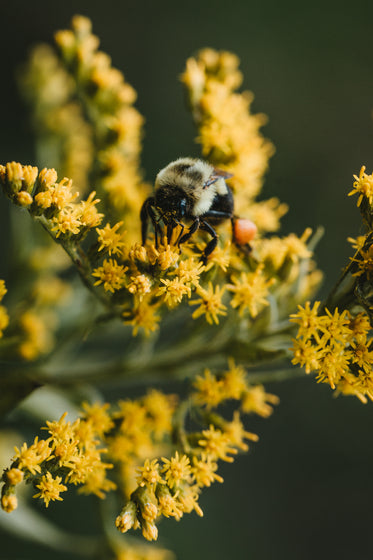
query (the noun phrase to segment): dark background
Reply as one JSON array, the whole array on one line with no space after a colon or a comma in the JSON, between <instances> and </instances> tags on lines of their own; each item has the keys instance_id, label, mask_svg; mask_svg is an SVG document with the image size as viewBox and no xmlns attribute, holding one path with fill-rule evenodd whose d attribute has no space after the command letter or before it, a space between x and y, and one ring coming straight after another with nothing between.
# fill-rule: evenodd
<instances>
[{"instance_id":1,"label":"dark background","mask_svg":"<svg viewBox=\"0 0 373 560\"><path fill-rule=\"evenodd\" d=\"M263 131L277 146L265 184L264 197L275 196L290 204L290 212L283 220L283 233L302 233L305 227L323 225L327 231L317 250L318 263L327 275L321 292L327 293L351 252L345 238L359 234L360 220L355 198L346 198L352 187L352 176L365 164L369 173L373 167L373 3L360 1L342 3L317 0L311 3L271 0L190 1L186 3L171 1L56 2L16 0L0 3L1 112L0 161L16 160L25 163L35 163L27 114L16 92L14 73L34 42L49 41L54 30L67 27L72 15L79 12L92 18L95 33L101 38L101 48L112 56L114 65L124 71L127 80L138 90L138 108L147 119L143 163L150 181L158 169L179 155L198 155L198 149L193 142L195 133L184 104L178 77L183 70L186 58L203 46L232 50L240 57L245 78L244 87L255 92L254 111L267 113L270 121ZM174 549L179 560L242 558L253 560L371 559L372 500L373 496L372 468L373 462L372 439L373 404L362 405L356 398L333 398L332 391L309 378L269 387L281 397L281 404L269 420L247 421L247 428L260 434L260 442L253 447L251 453L220 469L226 482L205 491L200 501L206 517L187 516L179 523L166 521L159 526L163 544ZM50 550L23 546L15 539L1 536L0 559L50 558ZM84 514L84 497L79 503L83 510L67 509L68 503L53 504L49 509L66 524L78 526ZM6 201L1 197L0 243L3 255L8 252ZM7 274L8 263L0 262L1 277Z\"/></svg>"}]
</instances>

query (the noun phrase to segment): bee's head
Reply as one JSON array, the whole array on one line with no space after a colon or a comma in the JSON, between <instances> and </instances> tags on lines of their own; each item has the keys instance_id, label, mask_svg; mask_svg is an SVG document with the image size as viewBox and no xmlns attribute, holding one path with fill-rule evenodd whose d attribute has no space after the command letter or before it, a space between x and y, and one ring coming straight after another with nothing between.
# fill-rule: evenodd
<instances>
[{"instance_id":1,"label":"bee's head","mask_svg":"<svg viewBox=\"0 0 373 560\"><path fill-rule=\"evenodd\" d=\"M186 214L188 210L188 200L184 191L177 187L169 185L163 185L156 190L155 197L155 205L162 213L165 220L173 218L182 219Z\"/></svg>"}]
</instances>

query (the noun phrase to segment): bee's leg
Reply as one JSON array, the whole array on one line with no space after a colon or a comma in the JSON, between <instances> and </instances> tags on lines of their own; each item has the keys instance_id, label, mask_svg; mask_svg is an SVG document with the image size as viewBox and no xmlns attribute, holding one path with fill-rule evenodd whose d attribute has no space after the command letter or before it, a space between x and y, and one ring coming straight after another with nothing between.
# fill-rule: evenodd
<instances>
[{"instance_id":1,"label":"bee's leg","mask_svg":"<svg viewBox=\"0 0 373 560\"><path fill-rule=\"evenodd\" d=\"M212 226L205 221L202 221L200 227L205 231L209 233L212 237L212 238L206 246L202 254L201 259L204 264L206 264L207 258L214 250L216 248L218 240L218 236L216 232L212 227Z\"/></svg>"},{"instance_id":2,"label":"bee's leg","mask_svg":"<svg viewBox=\"0 0 373 560\"><path fill-rule=\"evenodd\" d=\"M232 218L232 213L230 212L221 211L217 210L210 210L203 214L203 218L212 218L215 220L221 220L221 221Z\"/></svg>"},{"instance_id":3,"label":"bee's leg","mask_svg":"<svg viewBox=\"0 0 373 560\"><path fill-rule=\"evenodd\" d=\"M169 222L167 225L167 243L170 244L172 236L175 226L176 225L172 222Z\"/></svg>"},{"instance_id":4,"label":"bee's leg","mask_svg":"<svg viewBox=\"0 0 373 560\"><path fill-rule=\"evenodd\" d=\"M167 229L167 235L168 243L170 243L172 238L172 236L174 229L178 226L180 226L181 230L175 242L176 245L179 245L179 241L183 234L185 227L183 223L176 219L174 219L172 223L168 224Z\"/></svg>"},{"instance_id":5,"label":"bee's leg","mask_svg":"<svg viewBox=\"0 0 373 560\"><path fill-rule=\"evenodd\" d=\"M155 247L158 248L160 238L162 242L163 236L162 238L163 232L163 231L159 223L161 219L162 218L157 218L155 214L153 213L152 221L154 229L155 235Z\"/></svg>"},{"instance_id":6,"label":"bee's leg","mask_svg":"<svg viewBox=\"0 0 373 560\"><path fill-rule=\"evenodd\" d=\"M200 226L200 219L197 217L192 224L188 230L184 235L179 236L178 244L180 245L190 239L191 236L197 231Z\"/></svg>"},{"instance_id":7,"label":"bee's leg","mask_svg":"<svg viewBox=\"0 0 373 560\"><path fill-rule=\"evenodd\" d=\"M175 224L180 227L180 231L176 240L176 245L180 246L180 240L183 236L185 228L185 225L181 222L177 220L175 220Z\"/></svg>"}]
</instances>

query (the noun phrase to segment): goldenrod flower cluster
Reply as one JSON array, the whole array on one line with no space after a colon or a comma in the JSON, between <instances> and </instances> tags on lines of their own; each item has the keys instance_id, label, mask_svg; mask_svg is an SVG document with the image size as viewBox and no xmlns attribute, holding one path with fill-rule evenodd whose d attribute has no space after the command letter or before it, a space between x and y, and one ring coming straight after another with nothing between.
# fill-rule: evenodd
<instances>
[{"instance_id":1,"label":"goldenrod flower cluster","mask_svg":"<svg viewBox=\"0 0 373 560\"><path fill-rule=\"evenodd\" d=\"M116 308L116 313L124 318L124 322L132 325L135 335L141 327L147 334L157 329L161 308L173 309L189 298L190 304L198 306L191 315L195 319L204 316L207 322L218 324L220 319L228 314L228 303L232 311L237 310L240 317L250 317L254 319L269 304L268 297L272 288L284 272L291 282L277 287L282 290L286 287L293 291L294 281L299 278L300 269L299 262L310 259L311 253L305 245L306 237L298 238L292 235L282 240L275 238L258 241L256 257L262 262L251 259L244 259L239 249L228 243L225 253L221 250L212 255L206 267L200 262L198 248L191 247L184 253L176 246L165 242L156 248L152 242L143 247L137 244L131 246L125 245L125 235L121 230L123 223L119 222L112 226L108 223L100 227L104 215L97 210L98 201L93 190L86 200L80 200L69 179L58 181L55 169L39 169L13 162L0 167L0 183L6 193L17 205L22 198L22 206L26 206L25 197L30 214L42 223L54 239L60 242L72 259L87 286L94 290L97 285L103 291L99 297L109 306ZM307 271L303 281L313 286L313 275ZM91 245L87 251L82 244L90 233ZM302 290L297 297L302 300Z\"/></svg>"},{"instance_id":2,"label":"goldenrod flower cluster","mask_svg":"<svg viewBox=\"0 0 373 560\"><path fill-rule=\"evenodd\" d=\"M366 402L368 397L373 401L373 377L372 373L373 361L373 352L370 347L372 342L369 318L366 313L361 312L354 316L346 309L340 312L336 308L332 314L327 308L324 313L318 313L320 302L316 302L311 308L309 301L304 308L300 306L297 314L291 315L291 320L299 325L297 337L294 341L293 350L294 354L293 363L298 364L305 368L306 373L316 372L318 381L329 383L332 389L344 394L357 396L362 402Z\"/></svg>"},{"instance_id":3,"label":"goldenrod flower cluster","mask_svg":"<svg viewBox=\"0 0 373 560\"><path fill-rule=\"evenodd\" d=\"M2 508L10 513L17 506L16 488L23 480L34 487L34 497L46 503L61 500L72 484L81 492L103 497L116 489L124 506L115 523L121 532L139 528L147 540L157 539L157 522L162 516L180 519L186 513L203 514L199 501L202 489L223 478L217 473L219 461L232 462L236 453L248 451L248 441L257 441L257 435L245 430L240 414L255 414L268 418L279 399L265 391L260 375L268 362L289 358L291 339L289 313L312 298L322 278L313 261L313 250L319 235L306 228L302 234L275 235L287 207L274 198L256 202L274 146L259 132L266 117L251 114L252 93L237 91L242 81L238 58L230 53L205 49L188 61L183 77L203 156L215 166L227 171L235 200L234 220L217 225L218 245L206 259L202 258L208 238L200 229L181 245L178 240L185 223L171 231L157 214L157 239L152 231L141 244L140 209L150 190L139 167L143 119L133 105L137 96L120 71L112 67L110 57L98 49L99 42L87 17L75 16L70 29L56 33L56 50L43 47L34 52L21 80L25 95L31 101L38 142L39 167L12 162L0 166L0 187L4 194L39 226L44 238L30 236L20 260L23 272L19 287L12 286L17 305L0 306L0 351L10 365L5 375L10 378L13 366L32 373L32 390L37 383L68 386L80 383L153 379L192 379L192 392L186 400L154 390L135 400L123 398L114 404L83 404L81 418L71 423L64 416L45 425L47 436L16 448L13 461L3 474ZM346 311L337 316L320 315L316 330L299 333L295 343L307 349L294 360L347 394L347 367L360 383L356 393L364 400L372 390L359 379L369 376L369 335L357 334L356 317ZM351 267L366 307L370 303L365 281L370 279L370 236L361 241ZM117 558L151 558L153 553L130 542L123 550L116 542L109 545ZM232 229L241 217L253 234L250 244L240 242ZM82 335L100 357L97 361L82 350ZM305 361L306 350L322 343L315 353L319 361ZM218 407L229 402L235 408L228 420ZM19 402L25 393L14 389L9 402ZM338 375L330 365L338 350ZM0 282L0 302L5 294L5 284ZM293 321L303 321L302 306ZM361 209L370 194L365 186ZM110 320L120 318L120 322L107 326Z\"/></svg>"},{"instance_id":4,"label":"goldenrod flower cluster","mask_svg":"<svg viewBox=\"0 0 373 560\"><path fill-rule=\"evenodd\" d=\"M137 224L138 210L148 190L144 185L139 167L143 118L133 105L136 99L136 92L124 79L123 74L117 69L112 67L110 57L98 49L100 39L92 33L90 20L82 16L74 16L71 29L57 32L55 36L56 43L74 85L76 95L79 99L88 118L92 131L92 140L95 152L95 161L91 178L106 196L108 205L112 210L116 210L118 216L125 215L127 219Z\"/></svg>"},{"instance_id":5,"label":"goldenrod flower cluster","mask_svg":"<svg viewBox=\"0 0 373 560\"><path fill-rule=\"evenodd\" d=\"M97 426L94 415L90 418L76 420L73 424L66 422L66 412L58 421L48 422L45 428L50 436L46 439L39 439L37 436L31 446L24 443L20 449L15 448L15 454L10 468L4 471L1 504L5 511L9 512L17 507L17 500L15 494L16 486L23 481L31 483L38 492L33 497L42 499L47 507L51 501L62 500L61 493L68 490L66 484L81 485L80 491L84 493L93 493L103 499L105 493L115 488L115 484L107 478L106 471L113 466L109 463L103 462L101 456L106 450L100 447L101 443L102 431L108 428L109 424Z\"/></svg>"},{"instance_id":6,"label":"goldenrod flower cluster","mask_svg":"<svg viewBox=\"0 0 373 560\"><path fill-rule=\"evenodd\" d=\"M94 144L92 128L90 124L86 119L80 102L76 95L76 89L73 81L64 67L54 49L46 44L39 44L31 52L28 62L19 74L20 92L32 111L32 124L36 133L36 149L38 161L43 165L58 169L63 176L72 177L82 193L89 187L89 175L91 171L94 159Z\"/></svg>"},{"instance_id":7,"label":"goldenrod flower cluster","mask_svg":"<svg viewBox=\"0 0 373 560\"><path fill-rule=\"evenodd\" d=\"M184 514L194 511L202 517L203 513L198 501L199 495L204 487L209 487L214 481L223 482L222 477L216 473L219 460L233 463L233 456L240 451L248 451L246 440L258 441L258 435L245 431L237 410L231 422L211 409L230 399L242 400L242 412L259 414L266 417L273 411L267 403L278 404L276 395L266 394L261 386L251 386L247 383L245 371L231 360L229 370L220 376L213 375L207 369L203 377L198 377L194 383L196 391L192 393L190 402L187 401L176 409L173 422L173 437L176 450L172 456L152 459L147 458L143 464L136 469L137 488L132 492L130 498L116 520L116 527L124 533L131 529L141 528L143 536L148 540L157 540L158 530L155 523L161 516L170 517L180 520ZM198 418L200 423L207 427L199 432L188 433L180 419L180 410L186 417L185 405L188 405L191 414ZM262 395L258 399L258 392Z\"/></svg>"},{"instance_id":8,"label":"goldenrod flower cluster","mask_svg":"<svg viewBox=\"0 0 373 560\"><path fill-rule=\"evenodd\" d=\"M20 449L16 447L12 463L4 472L1 505L9 513L17 507L16 488L23 480L38 491L32 496L44 501L46 508L53 501L60 501L70 485L80 486L79 493L94 494L103 499L107 492L119 488L122 493L130 498L116 520L116 526L121 532L140 527L146 540L156 540L158 532L155 522L162 515L180 520L184 513L195 511L199 515L203 515L198 499L202 489L209 486L215 481L223 482L222 477L216 473L219 460L230 462L238 451L248 451L247 439L257 442L258 436L245 430L237 411L230 422L216 412L212 413L211 408L229 399L242 399L242 411L264 415L261 405L248 407L244 404L253 396L251 403L258 402L255 392L257 387L250 387L245 378L245 370L231 362L229 369L219 379L209 373L195 381L196 392L192 394L192 399L179 404L176 397L153 389L140 399L119 401L114 408L107 404L83 404L82 416L72 423L66 420L67 412L57 421L48 421L43 429L49 434L46 439L35 438L31 446L24 443ZM184 425L189 412L199 418L202 430L189 433ZM226 385L225 397L220 387L220 397L212 403L211 394L218 383ZM259 387L263 402L277 403L277 397L266 393ZM158 458L149 459L149 455L154 455L159 449ZM162 456L166 452L170 453L169 457Z\"/></svg>"},{"instance_id":9,"label":"goldenrod flower cluster","mask_svg":"<svg viewBox=\"0 0 373 560\"><path fill-rule=\"evenodd\" d=\"M318 381L326 382L340 393L357 396L363 403L367 402L367 398L373 400L373 378L372 321L373 317L372 294L373 255L372 251L373 231L372 227L373 175L366 175L363 165L358 176L354 175L353 189L348 195L358 194L357 206L360 208L367 230L366 234L349 240L356 251L324 305L317 301L312 305L309 301L303 306L298 305L298 313L290 315L290 320L298 325L298 332L292 350L294 354L293 363L298 364L305 368L306 373L316 372Z\"/></svg>"},{"instance_id":10,"label":"goldenrod flower cluster","mask_svg":"<svg viewBox=\"0 0 373 560\"><path fill-rule=\"evenodd\" d=\"M200 51L197 57L188 59L182 80L186 87L193 117L199 131L197 141L202 145L202 153L207 159L220 167L228 169L233 176L230 182L234 190L236 207L241 215L251 218L260 231L274 231L278 229L281 216L287 211L287 206L281 203L275 198L262 202L254 202L261 189L263 176L268 166L268 161L275 151L272 143L263 137L259 130L268 120L264 114L253 115L250 111L250 106L253 100L253 93L246 91L240 94L236 91L242 83L243 77L239 69L239 59L233 53L206 48Z\"/></svg>"}]
</instances>

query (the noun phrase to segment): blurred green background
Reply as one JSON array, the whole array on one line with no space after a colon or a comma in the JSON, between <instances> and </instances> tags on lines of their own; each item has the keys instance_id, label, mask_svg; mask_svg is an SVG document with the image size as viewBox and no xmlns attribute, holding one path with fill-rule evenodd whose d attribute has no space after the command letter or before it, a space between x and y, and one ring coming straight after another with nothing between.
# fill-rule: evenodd
<instances>
[{"instance_id":1,"label":"blurred green background","mask_svg":"<svg viewBox=\"0 0 373 560\"><path fill-rule=\"evenodd\" d=\"M178 81L187 57L203 46L231 50L240 57L245 78L244 87L255 92L254 110L270 116L264 132L276 145L263 193L264 197L277 196L291 207L283 222L283 233L302 233L305 227L323 225L327 230L317 250L317 261L327 275L321 293L327 293L351 252L345 238L361 233L357 201L346 196L352 186L352 176L365 164L369 173L373 170L373 2L338 2L316 0L308 3L272 0L196 1L80 1L68 2L4 0L0 4L1 113L0 160L34 164L33 142L26 111L16 92L14 75L33 43L50 40L54 30L67 27L72 15L79 12L92 18L94 31L101 39L101 48L112 56L114 65L124 71L127 80L138 90L138 108L146 118L143 163L149 181L160 168L179 155L199 155L193 140L195 133L184 104L182 89ZM206 517L186 516L180 523L164 521L160 528L162 545L173 548L179 560L225 559L280 560L368 559L372 557L370 537L373 518L372 447L373 404L362 405L356 398L334 398L330 389L307 378L268 388L281 397L281 404L269 420L247 420L247 429L259 433L260 440L249 453L221 469L226 482L205 491L200 501ZM62 525L89 533L92 528L86 516L92 502L82 497L77 506L69 500L51 506L48 513ZM66 557L1 533L0 560L47 559L61 560ZM0 243L3 256L12 253L8 240L7 200L0 198ZM0 261L0 277L7 277L9 260Z\"/></svg>"}]
</instances>

